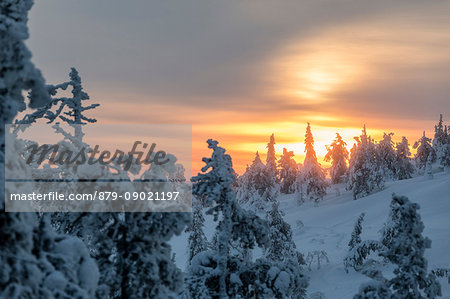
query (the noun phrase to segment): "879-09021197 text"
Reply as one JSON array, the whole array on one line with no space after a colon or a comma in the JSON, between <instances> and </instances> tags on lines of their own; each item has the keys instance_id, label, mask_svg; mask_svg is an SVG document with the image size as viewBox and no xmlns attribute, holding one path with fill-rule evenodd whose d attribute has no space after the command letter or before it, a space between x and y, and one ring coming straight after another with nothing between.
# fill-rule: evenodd
<instances>
[{"instance_id":1,"label":"879-09021197 text","mask_svg":"<svg viewBox=\"0 0 450 299\"><path fill-rule=\"evenodd\" d=\"M133 201L142 200L155 201L176 200L179 195L179 192L126 192L122 193L116 192L105 191L90 193L72 193L66 194L59 192L51 191L47 193L38 193L34 192L30 193L10 193L10 201L27 200L31 201L35 200L40 201L62 201L67 200L88 201L101 200L99 201L116 200L135 200Z\"/></svg>"}]
</instances>

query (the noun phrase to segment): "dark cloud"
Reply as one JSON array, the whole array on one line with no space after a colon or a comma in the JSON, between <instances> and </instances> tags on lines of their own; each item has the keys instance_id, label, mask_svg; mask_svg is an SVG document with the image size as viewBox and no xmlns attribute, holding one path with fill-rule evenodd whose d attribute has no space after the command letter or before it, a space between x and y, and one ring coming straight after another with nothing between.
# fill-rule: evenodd
<instances>
[{"instance_id":1,"label":"dark cloud","mask_svg":"<svg viewBox=\"0 0 450 299\"><path fill-rule=\"evenodd\" d=\"M441 1L308 1L197 1L124 1L120 0L60 1L38 0L30 15L31 38L29 42L35 61L51 83L66 80L69 66L76 66L82 74L86 89L105 106L108 101L176 105L183 107L198 107L210 111L225 110L230 112L245 111L256 120L262 115L274 120L281 115L291 115L312 112L342 113L351 111L352 115L376 114L393 116L406 113L420 117L432 117L441 110L449 110L449 60L430 63L416 58L410 61L391 53L378 57L377 69L386 70L386 75L379 73L380 78L344 89L332 95L330 104L322 105L301 98L297 101L286 101L277 96L268 95L279 74L271 73L268 64L285 45L294 42L299 44L341 26L363 23L367 21L382 23L385 18L394 16L396 26L407 29L410 24L419 24L418 32L428 31L436 35L436 29L445 37L449 5ZM354 36L351 30L342 38L353 39L353 43L383 44L409 47L410 43L407 36L395 35L395 28L391 28L394 33L388 36ZM424 49L442 55L449 45L424 38ZM171 116L145 107L154 118L177 120L183 115ZM109 98L114 93L118 96Z\"/></svg>"},{"instance_id":2,"label":"dark cloud","mask_svg":"<svg viewBox=\"0 0 450 299\"><path fill-rule=\"evenodd\" d=\"M288 40L311 36L325 28L386 12L400 9L405 5L410 6L415 2L367 1L201 1L121 1L117 0L71 1L66 0L58 1L41 0L36 2L31 14L31 36L30 45L37 61L52 80L57 80L71 64L79 67L91 83L106 82L133 87L158 95L170 95L176 98L185 95L221 95L225 97L250 93L264 87L264 62L271 57L273 51L284 45Z\"/></svg>"}]
</instances>

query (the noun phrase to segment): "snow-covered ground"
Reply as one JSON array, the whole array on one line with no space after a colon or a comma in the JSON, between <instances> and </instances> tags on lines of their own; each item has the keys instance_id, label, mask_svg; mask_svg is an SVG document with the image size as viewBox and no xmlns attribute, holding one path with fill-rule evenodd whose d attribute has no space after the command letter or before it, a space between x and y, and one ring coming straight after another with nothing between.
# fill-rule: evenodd
<instances>
[{"instance_id":1,"label":"snow-covered ground","mask_svg":"<svg viewBox=\"0 0 450 299\"><path fill-rule=\"evenodd\" d=\"M280 195L280 209L284 211L286 220L292 227L295 242L299 250L306 255L309 251L318 250L323 250L327 252L330 264L322 264L321 269L317 269L317 265L312 265L312 270L307 272L310 277L309 294L319 291L323 293L326 298L352 298L358 290L361 283L370 279L352 270L346 273L342 261L348 250L348 242L356 220L362 212L366 213L363 225L362 240L371 239L378 240L380 236L379 232L388 216L391 198L393 193L406 196L412 201L420 204L419 212L425 225L424 235L432 240L431 249L426 250L429 271L435 268L450 268L450 173L436 172L433 179L418 177L403 181L387 182L385 189L364 198L353 200L350 192L344 190L344 186L338 186L339 193L334 186L328 189L328 194L322 202L317 206L312 203L298 205L293 195ZM171 241L178 266L184 270L186 266L187 234L175 238ZM450 286L445 278L439 278L442 288L443 298L450 298ZM205 225L205 232L209 238L216 227L211 218L207 217ZM300 220L304 226L296 224Z\"/></svg>"}]
</instances>

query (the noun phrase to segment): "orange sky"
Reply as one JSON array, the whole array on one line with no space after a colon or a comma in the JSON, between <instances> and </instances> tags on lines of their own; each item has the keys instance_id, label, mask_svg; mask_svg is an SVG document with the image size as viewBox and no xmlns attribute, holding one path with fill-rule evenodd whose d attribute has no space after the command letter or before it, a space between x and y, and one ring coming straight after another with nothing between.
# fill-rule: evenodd
<instances>
[{"instance_id":1,"label":"orange sky","mask_svg":"<svg viewBox=\"0 0 450 299\"><path fill-rule=\"evenodd\" d=\"M193 173L202 166L201 157L211 155L204 142L209 138L217 139L232 157L236 172L241 173L259 150L265 160L266 145L271 134L275 133L277 154L281 154L283 147L294 151L297 161L303 162L303 145L306 123L310 121L319 160L325 153L325 145L331 143L338 131L350 146L365 123L370 134L378 141L384 132L395 132L394 141L406 135L412 145L426 129L429 138L441 112L446 120L450 118L450 30L450 3L443 1L347 1L337 5L332 1L293 2L287 1L273 2L269 1L183 4L177 6L164 2L140 2L133 5L111 0L107 5L96 6L96 2L40 1L34 5L30 18L30 47L36 64L50 83L65 82L70 65L77 67L92 101L102 105L89 115L104 123L144 124L153 123L192 124Z\"/></svg>"},{"instance_id":2,"label":"orange sky","mask_svg":"<svg viewBox=\"0 0 450 299\"><path fill-rule=\"evenodd\" d=\"M427 136L432 137L433 126L437 121L437 117L435 120L379 119L374 117L364 120L356 118L341 118L328 116L310 115L299 116L298 122L283 119L266 122L255 119L246 122L245 112L240 113L233 111L212 113L208 111L211 115L199 123L195 123L192 127L192 166L193 174L197 173L204 164L200 159L211 156L211 151L207 148L206 139L211 138L217 139L232 157L235 170L241 175L245 169L246 165L251 163L257 150L265 162L267 143L271 134L275 133L276 145L276 152L279 158L284 148L294 151L296 161L302 163L304 158L304 138L306 127L306 122L310 121L315 142L315 147L319 160L325 167L329 165L322 159L326 152L325 145L330 144L338 132L344 139L350 149L354 142L354 137L360 135L363 124L367 125L368 134L376 140L380 140L385 132L394 132L394 141L400 141L402 136L407 136L411 145L420 137L424 129L428 132ZM142 109L130 107L129 111L139 119L155 108ZM120 108L110 107L110 112L105 106L98 110L99 121L106 114ZM201 112L197 111L185 112L183 113L191 114L193 120L197 117L203 117ZM102 123L118 123L108 121L106 116ZM127 127L131 127L130 122L126 120ZM177 123L175 119L166 123ZM231 117L233 121L228 121Z\"/></svg>"}]
</instances>

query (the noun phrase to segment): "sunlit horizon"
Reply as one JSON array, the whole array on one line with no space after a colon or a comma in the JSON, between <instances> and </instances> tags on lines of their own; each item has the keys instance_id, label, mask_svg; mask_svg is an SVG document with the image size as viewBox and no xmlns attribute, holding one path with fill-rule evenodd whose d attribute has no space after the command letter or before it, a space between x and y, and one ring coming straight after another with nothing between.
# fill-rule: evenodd
<instances>
[{"instance_id":1,"label":"sunlit horizon","mask_svg":"<svg viewBox=\"0 0 450 299\"><path fill-rule=\"evenodd\" d=\"M220 138L215 138L219 141L219 145L223 146L232 157L234 169L240 175L244 173L247 165L251 165L257 151L264 164L267 156L267 145L271 133L259 136L260 142L255 141L249 142L234 143L231 141L220 142ZM318 127L311 123L312 133L315 141L314 146L317 155L318 161L324 168L330 167L332 163L324 161L324 157L327 153L326 146L331 144L336 139L336 133L339 133L347 145L349 152L356 142L355 137L359 137L362 133L362 128L344 128ZM299 136L291 135L287 132L277 131L279 133L274 133L275 141L275 151L278 160L283 153L283 148L294 152L294 160L302 165L305 157L304 148L304 136L305 132L299 132ZM384 133L394 133L392 139L394 143L400 142L403 136L407 137L410 147L412 159L415 153L413 145L422 135L424 131L405 131L409 134L399 134L393 130L373 129L367 127L367 134L377 142L381 140ZM199 156L193 156L193 176L197 173L204 164ZM206 147L206 140L198 143L197 153L202 153L207 158L209 150ZM432 137L434 133L431 128L433 128L434 122L430 121L429 130L425 130L428 137ZM297 138L299 142L281 142L278 140L292 140ZM306 123L297 124L297 126L302 127L306 132ZM262 132L268 130L261 128ZM225 136L224 140L228 140Z\"/></svg>"}]
</instances>

